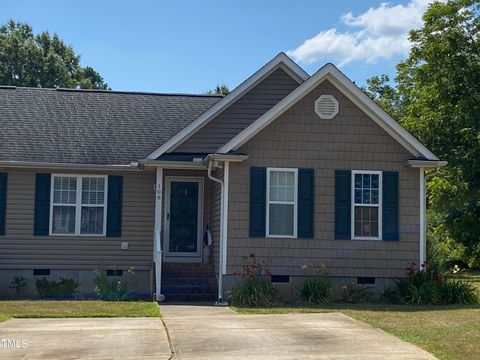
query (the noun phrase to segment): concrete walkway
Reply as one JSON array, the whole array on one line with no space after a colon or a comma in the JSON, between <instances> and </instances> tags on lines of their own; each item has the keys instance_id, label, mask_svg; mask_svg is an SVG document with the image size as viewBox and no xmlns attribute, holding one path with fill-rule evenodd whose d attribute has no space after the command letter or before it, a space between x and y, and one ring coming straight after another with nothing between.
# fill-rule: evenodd
<instances>
[{"instance_id":1,"label":"concrete walkway","mask_svg":"<svg viewBox=\"0 0 480 360\"><path fill-rule=\"evenodd\" d=\"M161 304L161 311L172 341L176 359L320 359L344 360L348 359L369 360L428 360L436 359L432 355L418 348L382 331L376 330L370 326L339 313L295 314L275 315L238 315L227 308L208 306L178 305Z\"/></svg>"},{"instance_id":2,"label":"concrete walkway","mask_svg":"<svg viewBox=\"0 0 480 360\"><path fill-rule=\"evenodd\" d=\"M171 353L167 337L161 319L157 318L77 318L73 319L13 319L0 323L0 359L97 359L117 359L134 360L157 359L161 360L171 358Z\"/></svg>"}]
</instances>

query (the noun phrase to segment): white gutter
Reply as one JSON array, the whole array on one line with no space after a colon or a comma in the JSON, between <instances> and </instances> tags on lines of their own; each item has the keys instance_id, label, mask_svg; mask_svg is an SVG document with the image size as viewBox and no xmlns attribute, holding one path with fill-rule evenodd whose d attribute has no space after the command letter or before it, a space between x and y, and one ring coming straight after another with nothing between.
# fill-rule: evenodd
<instances>
[{"instance_id":1,"label":"white gutter","mask_svg":"<svg viewBox=\"0 0 480 360\"><path fill-rule=\"evenodd\" d=\"M248 155L240 154L221 154L215 153L213 154L209 154L209 155L205 157L204 162L207 163L212 160L221 161L237 162L241 162L248 159L249 157Z\"/></svg>"},{"instance_id":2,"label":"white gutter","mask_svg":"<svg viewBox=\"0 0 480 360\"><path fill-rule=\"evenodd\" d=\"M225 185L223 181L215 177L211 174L213 162L209 160L207 173L209 179L220 184L221 188L220 226L220 249L218 279L218 298L215 305L223 306L228 305L223 298L223 277L225 265L224 264L225 242L226 238L225 225L226 221L225 210ZM225 166L228 167L228 162L225 162ZM227 177L228 180L228 174Z\"/></svg>"},{"instance_id":3,"label":"white gutter","mask_svg":"<svg viewBox=\"0 0 480 360\"><path fill-rule=\"evenodd\" d=\"M0 167L27 168L38 168L61 169L71 169L94 170L102 170L125 171L141 171L138 162L132 162L127 165L112 165L90 164L63 163L34 162L16 161L0 161Z\"/></svg>"},{"instance_id":4,"label":"white gutter","mask_svg":"<svg viewBox=\"0 0 480 360\"><path fill-rule=\"evenodd\" d=\"M448 162L447 161L435 160L425 160L414 159L410 160L407 160L406 165L413 168L436 168L446 166Z\"/></svg>"},{"instance_id":5,"label":"white gutter","mask_svg":"<svg viewBox=\"0 0 480 360\"><path fill-rule=\"evenodd\" d=\"M154 251L155 275L155 280L156 290L155 295L156 301L165 301L165 296L161 292L162 261L163 254L161 244L161 235L162 213L163 184L163 168L157 167L156 172L155 197L155 207L154 230Z\"/></svg>"},{"instance_id":6,"label":"white gutter","mask_svg":"<svg viewBox=\"0 0 480 360\"><path fill-rule=\"evenodd\" d=\"M154 167L160 167L170 169L180 169L201 170L206 170L206 165L201 161L197 162L187 161L179 161L157 160L141 160L138 162L142 165Z\"/></svg>"}]
</instances>

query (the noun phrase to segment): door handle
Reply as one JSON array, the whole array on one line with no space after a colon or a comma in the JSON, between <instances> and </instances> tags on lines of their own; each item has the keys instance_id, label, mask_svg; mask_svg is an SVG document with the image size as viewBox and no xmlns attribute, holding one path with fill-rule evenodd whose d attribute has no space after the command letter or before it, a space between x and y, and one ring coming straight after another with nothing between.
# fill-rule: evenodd
<instances>
[{"instance_id":1,"label":"door handle","mask_svg":"<svg viewBox=\"0 0 480 360\"><path fill-rule=\"evenodd\" d=\"M167 220L170 220L170 213L167 213Z\"/></svg>"}]
</instances>

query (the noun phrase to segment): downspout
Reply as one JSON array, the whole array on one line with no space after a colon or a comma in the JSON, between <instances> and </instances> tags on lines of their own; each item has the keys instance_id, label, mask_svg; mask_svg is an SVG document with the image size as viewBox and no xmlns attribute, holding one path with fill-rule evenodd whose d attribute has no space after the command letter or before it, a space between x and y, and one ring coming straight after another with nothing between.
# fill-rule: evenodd
<instances>
[{"instance_id":1,"label":"downspout","mask_svg":"<svg viewBox=\"0 0 480 360\"><path fill-rule=\"evenodd\" d=\"M426 214L425 179L425 170L422 166L420 169L420 194L419 198L420 204L419 203L420 210L420 244L419 269L425 269L422 266L426 260L426 228L425 224Z\"/></svg>"},{"instance_id":2,"label":"downspout","mask_svg":"<svg viewBox=\"0 0 480 360\"><path fill-rule=\"evenodd\" d=\"M209 179L220 184L221 188L221 195L220 218L220 241L218 275L218 298L215 304L216 305L224 306L228 304L223 300L223 271L224 263L223 265L224 237L224 183L221 179L216 178L211 174L212 168L212 160L210 160L208 164L208 169L207 173Z\"/></svg>"}]
</instances>

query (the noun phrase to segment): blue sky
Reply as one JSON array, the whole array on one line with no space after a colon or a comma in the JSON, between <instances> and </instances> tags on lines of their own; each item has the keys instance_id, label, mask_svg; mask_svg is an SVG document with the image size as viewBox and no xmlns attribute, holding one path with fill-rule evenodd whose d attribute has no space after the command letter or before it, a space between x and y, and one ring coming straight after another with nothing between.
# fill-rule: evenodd
<instances>
[{"instance_id":1,"label":"blue sky","mask_svg":"<svg viewBox=\"0 0 480 360\"><path fill-rule=\"evenodd\" d=\"M362 85L369 76L383 73L394 74L396 63L407 55L409 44L406 38L407 30L420 25L420 17L426 6L428 0L409 0L384 2L368 0L325 1L321 0L228 0L115 1L97 0L68 1L2 0L0 22L4 23L10 18L33 25L35 32L47 30L56 33L82 56L82 64L94 67L114 90L201 93L219 83L224 83L233 88L280 51L285 51L309 73L313 73L327 61L335 63L353 80Z\"/></svg>"}]
</instances>

